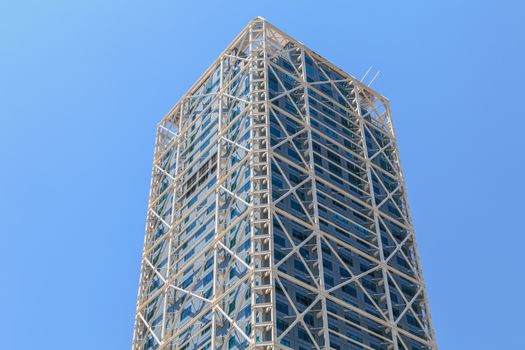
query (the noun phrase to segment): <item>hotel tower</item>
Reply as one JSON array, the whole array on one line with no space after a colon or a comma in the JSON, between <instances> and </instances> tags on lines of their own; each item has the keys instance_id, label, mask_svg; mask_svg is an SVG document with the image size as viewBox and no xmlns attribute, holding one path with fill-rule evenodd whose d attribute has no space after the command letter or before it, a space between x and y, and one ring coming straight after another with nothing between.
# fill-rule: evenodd
<instances>
[{"instance_id":1,"label":"hotel tower","mask_svg":"<svg viewBox=\"0 0 525 350\"><path fill-rule=\"evenodd\" d=\"M358 80L258 16L244 29L158 124L132 349L207 350L251 349L338 350L437 350L391 117L388 100Z\"/></svg>"}]
</instances>

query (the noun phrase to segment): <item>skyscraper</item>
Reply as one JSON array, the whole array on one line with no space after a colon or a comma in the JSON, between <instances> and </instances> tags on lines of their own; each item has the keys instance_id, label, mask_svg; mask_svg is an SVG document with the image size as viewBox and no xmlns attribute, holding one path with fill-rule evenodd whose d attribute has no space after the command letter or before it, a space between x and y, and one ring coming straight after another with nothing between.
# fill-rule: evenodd
<instances>
[{"instance_id":1,"label":"skyscraper","mask_svg":"<svg viewBox=\"0 0 525 350\"><path fill-rule=\"evenodd\" d=\"M371 89L258 16L237 37L158 125L133 343L133 349L195 350L200 349L391 349L406 350L437 349L429 312L387 99Z\"/></svg>"}]
</instances>

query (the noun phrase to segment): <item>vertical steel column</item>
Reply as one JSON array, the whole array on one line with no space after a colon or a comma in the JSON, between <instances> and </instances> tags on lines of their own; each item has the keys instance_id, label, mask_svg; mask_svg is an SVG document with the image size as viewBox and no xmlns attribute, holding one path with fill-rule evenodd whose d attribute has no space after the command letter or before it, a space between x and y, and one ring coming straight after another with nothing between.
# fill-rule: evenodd
<instances>
[{"instance_id":1,"label":"vertical steel column","mask_svg":"<svg viewBox=\"0 0 525 350\"><path fill-rule=\"evenodd\" d=\"M321 315L323 322L323 335L326 349L330 349L330 342L328 322L326 298L324 295L325 291L324 271L323 262L323 257L320 228L318 202L317 195L316 182L315 165L313 151L313 147L312 128L309 102L307 78L306 67L305 50L303 46L300 47L301 53L301 77L303 81L304 93L303 97L304 101L304 116L306 120L307 130L307 134L309 166L309 173L312 183L312 201L314 212L314 227L316 239L317 258L319 273L319 281L321 296Z\"/></svg>"},{"instance_id":2,"label":"vertical steel column","mask_svg":"<svg viewBox=\"0 0 525 350\"><path fill-rule=\"evenodd\" d=\"M213 261L212 301L212 307L211 311L212 315L211 338L211 349L216 349L216 322L217 290L218 268L218 253L217 255L218 242L217 238L220 228L219 224L220 196L220 188L215 189L215 211L214 215L215 225L214 234ZM220 80L219 84L220 88L219 105L219 110L217 119L218 127L217 131L220 136L222 129L223 98L222 94L224 81L223 80L223 64L224 58L221 56L220 67ZM223 173L221 141L220 138L217 142L216 180L218 184Z\"/></svg>"},{"instance_id":3,"label":"vertical steel column","mask_svg":"<svg viewBox=\"0 0 525 350\"><path fill-rule=\"evenodd\" d=\"M163 312L163 317L161 335L161 341L167 336L166 332L167 328L166 326L169 321L168 319L167 310L168 300L170 293L169 283L172 267L171 268L172 254L172 250L174 234L174 230L173 226L178 216L180 206L180 202L177 198L177 187L173 189L174 193L172 197L170 225L168 236L168 254L167 265L166 280L169 286L165 286ZM180 109L179 124L177 127L177 136L175 139L176 144L175 169L173 177L176 179L180 169L179 157L180 153L180 139L179 137L183 119L182 114L182 109ZM173 329L167 331L172 333Z\"/></svg>"},{"instance_id":4,"label":"vertical steel column","mask_svg":"<svg viewBox=\"0 0 525 350\"><path fill-rule=\"evenodd\" d=\"M251 265L254 271L252 279L252 329L251 336L254 342L253 349L270 349L274 347L275 332L274 305L274 285L272 268L273 260L273 247L270 200L271 200L270 177L269 135L268 97L267 86L266 40L265 25L263 21L254 21L250 27L249 36L250 92L251 150L252 148L251 169L250 173L253 212L251 219Z\"/></svg>"},{"instance_id":5,"label":"vertical steel column","mask_svg":"<svg viewBox=\"0 0 525 350\"><path fill-rule=\"evenodd\" d=\"M359 96L362 92L356 83L354 81L354 91L360 131L365 163L368 184L374 220L375 231L377 236L378 247L384 286L385 290L385 296L387 305L389 322L391 323L391 332L394 350L398 350L397 332L390 293L385 257L381 236L381 231L379 223L379 215L374 190L373 180L371 172L371 161L368 153L368 149L366 139L366 135L364 118L361 111L361 106Z\"/></svg>"},{"instance_id":6,"label":"vertical steel column","mask_svg":"<svg viewBox=\"0 0 525 350\"><path fill-rule=\"evenodd\" d=\"M395 159L397 167L397 171L403 195L402 195L405 208L405 212L407 219L407 225L413 238L412 248L414 255L413 260L415 261L418 277L424 296L425 316L423 320L430 336L430 340L432 349L438 349L436 337L431 315L428 296L426 291L426 287L423 275L421 263L417 245L415 239L415 232L410 208L406 188L399 151L397 145L397 141L393 124L391 117L390 107L389 103L385 103L386 115L386 123L389 129L391 140L395 153Z\"/></svg>"}]
</instances>

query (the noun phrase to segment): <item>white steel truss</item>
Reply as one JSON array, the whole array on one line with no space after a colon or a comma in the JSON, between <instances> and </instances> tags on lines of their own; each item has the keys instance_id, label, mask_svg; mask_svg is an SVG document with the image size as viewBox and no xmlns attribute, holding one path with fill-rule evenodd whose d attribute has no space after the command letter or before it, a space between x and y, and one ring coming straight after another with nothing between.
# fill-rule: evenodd
<instances>
[{"instance_id":1,"label":"white steel truss","mask_svg":"<svg viewBox=\"0 0 525 350\"><path fill-rule=\"evenodd\" d=\"M158 125L132 349L267 349L389 349L402 350L437 349L388 103L385 98L258 16L239 35Z\"/></svg>"}]
</instances>

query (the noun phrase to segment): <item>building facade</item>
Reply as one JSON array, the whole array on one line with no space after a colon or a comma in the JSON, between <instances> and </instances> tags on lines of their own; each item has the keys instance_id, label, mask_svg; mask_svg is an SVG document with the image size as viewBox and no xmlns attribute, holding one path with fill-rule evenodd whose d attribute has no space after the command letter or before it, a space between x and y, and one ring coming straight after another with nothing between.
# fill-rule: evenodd
<instances>
[{"instance_id":1,"label":"building facade","mask_svg":"<svg viewBox=\"0 0 525 350\"><path fill-rule=\"evenodd\" d=\"M383 349L408 350L437 349L391 120L388 100L261 18L256 17L239 35L158 125L133 343L133 349L203 350L208 349L338 349Z\"/></svg>"}]
</instances>

